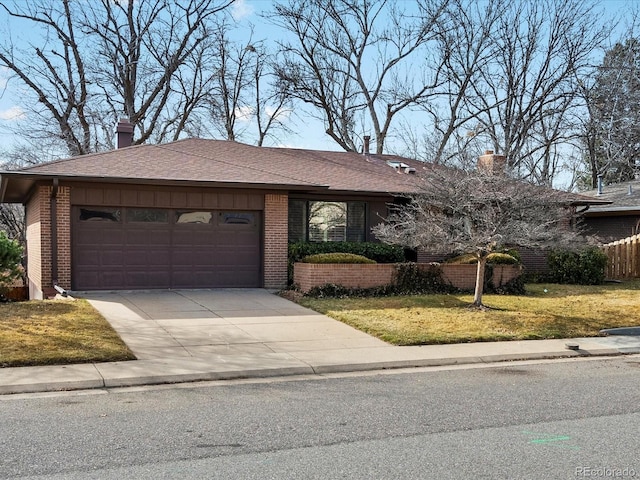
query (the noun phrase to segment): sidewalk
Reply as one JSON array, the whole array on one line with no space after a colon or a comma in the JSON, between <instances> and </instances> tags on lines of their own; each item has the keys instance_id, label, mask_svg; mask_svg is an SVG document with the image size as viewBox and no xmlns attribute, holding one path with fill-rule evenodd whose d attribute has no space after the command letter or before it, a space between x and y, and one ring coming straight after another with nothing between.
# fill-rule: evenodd
<instances>
[{"instance_id":1,"label":"sidewalk","mask_svg":"<svg viewBox=\"0 0 640 480\"><path fill-rule=\"evenodd\" d=\"M198 291L97 293L85 296L109 321L138 358L134 361L56 366L0 368L0 394L23 393L248 378L319 374L398 368L484 363L506 361L631 354L640 353L640 336L630 335L571 339L514 341L404 347L392 346L341 323L261 290L236 290L231 291ZM579 345L576 350L566 347L571 343Z\"/></svg>"}]
</instances>

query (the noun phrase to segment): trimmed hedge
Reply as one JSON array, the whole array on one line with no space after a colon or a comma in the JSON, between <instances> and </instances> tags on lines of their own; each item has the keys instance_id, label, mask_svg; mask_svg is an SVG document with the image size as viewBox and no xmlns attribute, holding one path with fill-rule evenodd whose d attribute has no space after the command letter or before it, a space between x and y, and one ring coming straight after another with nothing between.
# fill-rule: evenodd
<instances>
[{"instance_id":1,"label":"trimmed hedge","mask_svg":"<svg viewBox=\"0 0 640 480\"><path fill-rule=\"evenodd\" d=\"M596 285L604 283L605 279L605 270L607 263L607 257L599 248L591 247L578 252L570 251L553 251L548 254L548 263L550 271L546 278L546 280L552 283L588 285Z\"/></svg>"},{"instance_id":2,"label":"trimmed hedge","mask_svg":"<svg viewBox=\"0 0 640 480\"><path fill-rule=\"evenodd\" d=\"M373 242L297 242L295 243L290 243L288 248L289 252L289 259L292 263L297 262L306 256L323 253L350 253L360 255L380 263L400 263L404 261L404 251L402 247Z\"/></svg>"},{"instance_id":3,"label":"trimmed hedge","mask_svg":"<svg viewBox=\"0 0 640 480\"><path fill-rule=\"evenodd\" d=\"M377 262L361 255L337 252L338 253L326 253L310 255L305 257L299 261L303 263L326 264L375 264Z\"/></svg>"},{"instance_id":4,"label":"trimmed hedge","mask_svg":"<svg viewBox=\"0 0 640 480\"><path fill-rule=\"evenodd\" d=\"M399 246L391 245L375 242L297 242L288 244L288 282L290 286L293 281L293 264L300 261L305 257L316 254L327 253L349 253L363 256L378 263L401 263L405 261L404 249Z\"/></svg>"}]
</instances>

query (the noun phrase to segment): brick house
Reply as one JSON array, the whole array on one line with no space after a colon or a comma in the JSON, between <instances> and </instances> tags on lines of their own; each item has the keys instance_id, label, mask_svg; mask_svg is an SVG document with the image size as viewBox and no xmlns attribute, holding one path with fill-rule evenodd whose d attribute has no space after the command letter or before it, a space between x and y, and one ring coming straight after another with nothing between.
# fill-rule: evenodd
<instances>
[{"instance_id":1,"label":"brick house","mask_svg":"<svg viewBox=\"0 0 640 480\"><path fill-rule=\"evenodd\" d=\"M403 194L420 191L420 177L427 175L433 165L392 155L370 155L366 141L363 154L282 148L256 147L228 141L196 139L186 139L167 144L130 146L133 127L125 121L118 124L118 149L51 162L19 170L1 172L0 201L25 204L26 216L27 272L30 298L42 298L55 294L55 286L74 291L94 290L243 287L281 288L286 286L288 241L373 241L371 228L386 218L388 205ZM503 157L485 154L482 165L495 169L494 158L501 162Z\"/></svg>"},{"instance_id":2,"label":"brick house","mask_svg":"<svg viewBox=\"0 0 640 480\"><path fill-rule=\"evenodd\" d=\"M427 169L429 165L396 156L259 147L221 140L187 139L166 144L130 146L131 132L129 124L121 122L118 127L118 150L91 154L1 173L0 201L26 205L27 273L31 298L43 298L55 293L55 286L74 291L163 288L251 287L280 288L287 285L287 245L289 240L332 241L372 241L371 227L387 216L387 204L395 199L392 193L417 190L417 170Z\"/></svg>"},{"instance_id":3,"label":"brick house","mask_svg":"<svg viewBox=\"0 0 640 480\"><path fill-rule=\"evenodd\" d=\"M615 241L638 234L640 234L640 178L632 181L608 185L582 193L584 195L606 202L606 204L591 206L585 215L584 221L589 233L597 236L605 243Z\"/></svg>"}]
</instances>

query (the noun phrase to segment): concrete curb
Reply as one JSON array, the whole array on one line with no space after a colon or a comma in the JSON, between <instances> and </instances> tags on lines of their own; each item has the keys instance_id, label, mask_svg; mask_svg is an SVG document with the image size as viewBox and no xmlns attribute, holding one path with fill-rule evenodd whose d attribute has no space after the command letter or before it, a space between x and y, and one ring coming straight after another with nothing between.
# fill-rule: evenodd
<instances>
[{"instance_id":1,"label":"concrete curb","mask_svg":"<svg viewBox=\"0 0 640 480\"><path fill-rule=\"evenodd\" d=\"M640 353L640 347L616 349L604 348L591 350L520 353L441 358L410 359L380 362L376 361L344 364L306 365L276 367L222 370L218 368L195 371L170 372L154 374L142 374L144 361L118 362L102 364L91 364L36 367L24 367L0 369L0 395L13 394L82 390L209 381L311 375L409 368L430 367L533 360L585 357L617 356ZM114 376L104 374L105 369L120 372Z\"/></svg>"}]
</instances>

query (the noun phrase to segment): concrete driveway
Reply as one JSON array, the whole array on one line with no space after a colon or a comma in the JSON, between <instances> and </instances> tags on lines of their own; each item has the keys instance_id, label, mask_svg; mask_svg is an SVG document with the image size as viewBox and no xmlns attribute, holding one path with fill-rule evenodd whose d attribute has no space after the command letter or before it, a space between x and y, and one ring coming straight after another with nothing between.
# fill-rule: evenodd
<instances>
[{"instance_id":1,"label":"concrete driveway","mask_svg":"<svg viewBox=\"0 0 640 480\"><path fill-rule=\"evenodd\" d=\"M388 346L384 342L328 317L312 311L262 289L213 289L205 290L128 291L124 292L94 292L82 294L111 324L139 360L239 355L286 354L341 349L353 349Z\"/></svg>"}]
</instances>

